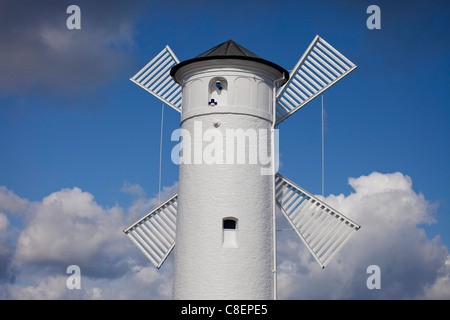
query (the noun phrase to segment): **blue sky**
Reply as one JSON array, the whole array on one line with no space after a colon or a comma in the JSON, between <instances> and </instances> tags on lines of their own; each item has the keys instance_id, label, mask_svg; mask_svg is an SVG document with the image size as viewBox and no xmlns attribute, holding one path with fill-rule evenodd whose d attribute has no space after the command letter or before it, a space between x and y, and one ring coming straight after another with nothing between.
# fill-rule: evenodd
<instances>
[{"instance_id":1,"label":"blue sky","mask_svg":"<svg viewBox=\"0 0 450 320\"><path fill-rule=\"evenodd\" d=\"M91 195L96 205L109 214L120 214L124 224L151 209L158 191L159 149L161 117L161 102L128 80L168 43L180 61L191 58L230 38L253 52L290 70L317 33L356 64L358 68L324 94L325 122L325 196L338 195L350 196L356 190L348 181L376 172L386 175L386 179L399 178L390 174L401 173L403 181L411 181L410 194L427 202L426 219L417 220L416 229L424 229L430 243L437 235L445 248L450 248L449 162L450 118L448 76L450 5L445 1L266 1L203 1L38 1L0 1L0 151L0 186L4 187L0 212L8 219L5 252L0 268L7 285L0 287L4 298L21 298L42 284L22 273L22 287L18 285L19 274L14 267L14 259L32 269L38 263L19 251L20 236L33 230L30 224L40 212L30 208L46 205L45 198L62 190L80 190ZM313 194L321 194L321 101L316 99L280 125L281 173ZM165 106L162 163L162 186L171 191L178 180L178 167L171 162L170 153L175 144L169 136L179 125L179 113ZM81 9L81 30L66 29L66 7L77 3ZM375 3L381 8L381 30L370 30L366 27L367 7ZM67 262L49 259L47 264L62 267ZM88 278L94 283L101 267ZM152 297L167 297L162 293L155 293ZM135 256L141 267L146 262ZM84 298L95 297L90 290ZM294 292L289 298L303 297ZM422 223L433 218L434 224ZM104 284L95 283L106 292ZM26 292L17 288L32 288ZM170 277L168 272L160 277Z\"/></svg>"}]
</instances>

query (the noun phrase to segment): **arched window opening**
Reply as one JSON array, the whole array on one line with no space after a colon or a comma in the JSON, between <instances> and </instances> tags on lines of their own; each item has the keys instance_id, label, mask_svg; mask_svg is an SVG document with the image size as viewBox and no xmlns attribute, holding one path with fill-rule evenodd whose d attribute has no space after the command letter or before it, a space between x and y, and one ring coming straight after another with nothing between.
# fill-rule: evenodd
<instances>
[{"instance_id":1,"label":"arched window opening","mask_svg":"<svg viewBox=\"0 0 450 320\"><path fill-rule=\"evenodd\" d=\"M227 103L227 97L228 85L226 79L222 77L216 77L210 80L209 86L208 101L208 105L213 106L219 105L217 106L219 106L228 104Z\"/></svg>"}]
</instances>

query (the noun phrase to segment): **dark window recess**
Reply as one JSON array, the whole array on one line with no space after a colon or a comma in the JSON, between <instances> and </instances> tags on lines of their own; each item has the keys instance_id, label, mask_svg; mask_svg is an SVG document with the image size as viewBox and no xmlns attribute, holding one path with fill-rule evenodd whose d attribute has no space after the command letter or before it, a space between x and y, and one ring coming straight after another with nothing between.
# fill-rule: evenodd
<instances>
[{"instance_id":1,"label":"dark window recess","mask_svg":"<svg viewBox=\"0 0 450 320\"><path fill-rule=\"evenodd\" d=\"M236 229L236 221L228 219L223 221L223 228L226 229Z\"/></svg>"}]
</instances>

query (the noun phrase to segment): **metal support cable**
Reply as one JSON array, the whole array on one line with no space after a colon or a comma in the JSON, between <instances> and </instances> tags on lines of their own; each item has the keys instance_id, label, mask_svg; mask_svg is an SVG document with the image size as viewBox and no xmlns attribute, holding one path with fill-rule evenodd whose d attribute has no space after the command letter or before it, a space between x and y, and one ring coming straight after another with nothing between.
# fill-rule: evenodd
<instances>
[{"instance_id":1,"label":"metal support cable","mask_svg":"<svg viewBox=\"0 0 450 320\"><path fill-rule=\"evenodd\" d=\"M159 165L159 179L158 198L158 203L160 203L161 184L161 178L162 156L162 152L163 134L163 129L164 111L164 104L163 102L162 106L161 125L160 142L160 146Z\"/></svg>"}]
</instances>

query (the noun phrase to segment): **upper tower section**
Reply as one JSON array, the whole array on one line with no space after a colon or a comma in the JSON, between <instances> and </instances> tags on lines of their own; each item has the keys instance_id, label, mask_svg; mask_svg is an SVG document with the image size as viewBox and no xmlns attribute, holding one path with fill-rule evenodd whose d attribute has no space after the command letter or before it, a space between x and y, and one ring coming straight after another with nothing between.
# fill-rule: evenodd
<instances>
[{"instance_id":1,"label":"upper tower section","mask_svg":"<svg viewBox=\"0 0 450 320\"><path fill-rule=\"evenodd\" d=\"M182 109L181 122L189 118L205 114L220 113L236 113L256 116L273 121L273 104L275 89L283 85L289 78L288 71L276 64L262 58L231 40L229 40L216 46L192 59L184 61L172 67L170 74L174 80L182 86Z\"/></svg>"},{"instance_id":2,"label":"upper tower section","mask_svg":"<svg viewBox=\"0 0 450 320\"><path fill-rule=\"evenodd\" d=\"M241 60L254 61L265 64L277 70L283 74L283 78L278 85L279 87L289 80L289 74L287 70L276 64L260 57L254 53L248 50L230 39L227 41L212 48L192 59L186 60L176 65L171 69L170 74L174 79L177 83L182 84L181 80L177 74L178 70L183 67L192 63L209 60L226 59L237 59Z\"/></svg>"}]
</instances>

